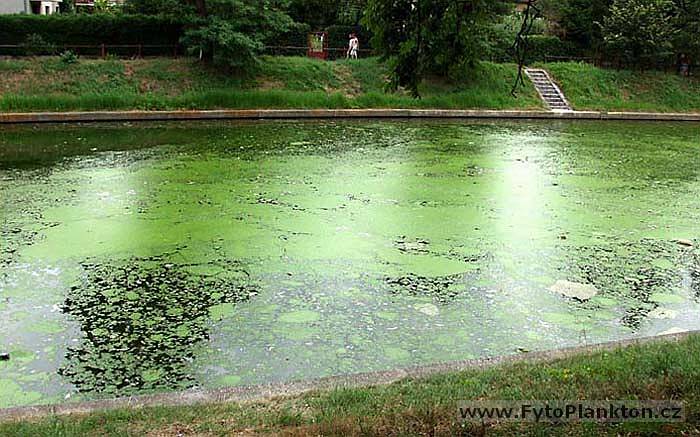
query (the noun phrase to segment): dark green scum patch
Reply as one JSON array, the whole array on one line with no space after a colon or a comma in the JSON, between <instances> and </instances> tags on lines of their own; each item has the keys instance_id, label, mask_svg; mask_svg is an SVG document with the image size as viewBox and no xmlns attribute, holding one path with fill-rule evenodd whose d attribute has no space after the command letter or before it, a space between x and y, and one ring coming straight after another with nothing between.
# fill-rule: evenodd
<instances>
[{"instance_id":1,"label":"dark green scum patch","mask_svg":"<svg viewBox=\"0 0 700 437\"><path fill-rule=\"evenodd\" d=\"M687 287L694 299L700 299L700 251L696 247L687 247L672 241L644 239L638 242L615 241L608 245L583 246L576 249L575 262L568 262L563 270L571 277L581 282L591 284L602 290L605 297L621 302L626 311L620 322L634 329L638 328L650 312L664 304L673 303L680 299L675 295Z\"/></svg>"},{"instance_id":2,"label":"dark green scum patch","mask_svg":"<svg viewBox=\"0 0 700 437\"><path fill-rule=\"evenodd\" d=\"M412 274L403 276L387 278L386 282L391 288L391 292L399 294L404 293L411 296L426 296L431 297L442 303L447 303L459 295L463 290L463 288L456 288L450 287L462 280L462 275L454 275L429 277Z\"/></svg>"},{"instance_id":3,"label":"dark green scum patch","mask_svg":"<svg viewBox=\"0 0 700 437\"><path fill-rule=\"evenodd\" d=\"M82 392L124 395L138 391L160 388L182 388L194 385L195 381L187 370L194 359L196 345L208 339L208 323L211 308L223 304L236 304L258 293L256 288L226 276L229 272L215 263L206 264L207 273L196 273L191 269L203 270L198 266L170 263L158 258L141 259L132 258L118 264L104 263L83 263L84 274L79 283L70 288L62 310L79 321L84 336L78 345L69 348L65 365L58 371Z\"/></svg>"}]
</instances>

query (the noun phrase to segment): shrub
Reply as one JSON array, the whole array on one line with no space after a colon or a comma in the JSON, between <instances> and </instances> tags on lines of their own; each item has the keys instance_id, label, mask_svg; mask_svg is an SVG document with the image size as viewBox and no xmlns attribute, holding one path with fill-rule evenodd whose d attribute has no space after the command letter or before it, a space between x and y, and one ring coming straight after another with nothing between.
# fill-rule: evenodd
<instances>
[{"instance_id":1,"label":"shrub","mask_svg":"<svg viewBox=\"0 0 700 437\"><path fill-rule=\"evenodd\" d=\"M61 53L59 58L60 58L61 63L68 65L74 64L78 63L78 56L73 52L69 50L67 50L62 53Z\"/></svg>"},{"instance_id":2,"label":"shrub","mask_svg":"<svg viewBox=\"0 0 700 437\"><path fill-rule=\"evenodd\" d=\"M527 63L538 62L544 61L548 56L575 57L580 56L581 52L574 43L567 41L563 41L556 36L544 35L530 35L528 39ZM514 57L512 51L512 47L515 37L508 33L495 28L489 36L488 45L488 59L494 62L514 62Z\"/></svg>"},{"instance_id":3,"label":"shrub","mask_svg":"<svg viewBox=\"0 0 700 437\"><path fill-rule=\"evenodd\" d=\"M271 37L265 41L265 45L276 46L282 46L305 47L307 46L307 36L312 30L308 24L302 23L293 23L287 31L278 34Z\"/></svg>"},{"instance_id":4,"label":"shrub","mask_svg":"<svg viewBox=\"0 0 700 437\"><path fill-rule=\"evenodd\" d=\"M370 44L371 34L367 29L361 26L339 25L331 25L325 29L328 34L329 42L329 47L340 48L347 47L349 40L348 35L354 32L360 40L360 47L362 50L371 48Z\"/></svg>"},{"instance_id":5,"label":"shrub","mask_svg":"<svg viewBox=\"0 0 700 437\"><path fill-rule=\"evenodd\" d=\"M621 57L628 63L640 65L661 57L672 55L673 51L673 46L672 42L676 32L673 26L673 18L676 11L673 2L669 0L614 0L609 13L604 20L602 28L606 51L613 55Z\"/></svg>"},{"instance_id":6,"label":"shrub","mask_svg":"<svg viewBox=\"0 0 700 437\"><path fill-rule=\"evenodd\" d=\"M251 72L267 41L273 40L279 35L288 32L294 22L285 12L281 4L270 0L221 0L208 3L208 16L192 22L192 28L187 30L181 40L189 53L210 61L217 67L244 72Z\"/></svg>"},{"instance_id":7,"label":"shrub","mask_svg":"<svg viewBox=\"0 0 700 437\"><path fill-rule=\"evenodd\" d=\"M0 15L0 40L5 44L22 44L32 35L38 35L46 42L56 45L84 44L95 45L103 43L110 44L136 44L169 45L177 44L183 30L184 23L172 19L153 16L112 14L60 14L44 16L16 14L18 15Z\"/></svg>"},{"instance_id":8,"label":"shrub","mask_svg":"<svg viewBox=\"0 0 700 437\"><path fill-rule=\"evenodd\" d=\"M544 61L547 56L575 57L581 55L580 50L571 42L562 40L555 36L543 35L533 35L528 38L528 44L529 52L527 62L535 62Z\"/></svg>"},{"instance_id":9,"label":"shrub","mask_svg":"<svg viewBox=\"0 0 700 437\"><path fill-rule=\"evenodd\" d=\"M20 45L21 45L25 53L30 56L45 55L55 54L56 49L55 45L44 39L41 35L37 34L29 34L25 38Z\"/></svg>"}]
</instances>

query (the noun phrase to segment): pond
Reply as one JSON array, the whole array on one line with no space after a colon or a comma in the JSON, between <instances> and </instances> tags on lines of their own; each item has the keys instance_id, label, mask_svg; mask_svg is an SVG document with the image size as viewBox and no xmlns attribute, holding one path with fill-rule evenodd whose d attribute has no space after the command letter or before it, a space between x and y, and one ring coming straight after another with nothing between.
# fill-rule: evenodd
<instances>
[{"instance_id":1,"label":"pond","mask_svg":"<svg viewBox=\"0 0 700 437\"><path fill-rule=\"evenodd\" d=\"M0 133L0 352L9 352L10 360L0 361L0 408L184 389L256 384L361 372L585 344L700 328L700 128L697 124L588 122L276 121L3 127Z\"/></svg>"}]
</instances>

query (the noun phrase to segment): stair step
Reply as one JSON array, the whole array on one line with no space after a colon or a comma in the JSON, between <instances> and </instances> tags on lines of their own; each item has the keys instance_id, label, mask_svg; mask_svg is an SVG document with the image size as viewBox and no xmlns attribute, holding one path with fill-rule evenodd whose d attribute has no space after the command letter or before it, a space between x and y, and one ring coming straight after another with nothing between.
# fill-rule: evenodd
<instances>
[{"instance_id":1,"label":"stair step","mask_svg":"<svg viewBox=\"0 0 700 437\"><path fill-rule=\"evenodd\" d=\"M568 111L572 110L561 92L552 81L548 74L543 70L532 70L526 69L525 71L543 100L549 108L551 110L564 111Z\"/></svg>"}]
</instances>

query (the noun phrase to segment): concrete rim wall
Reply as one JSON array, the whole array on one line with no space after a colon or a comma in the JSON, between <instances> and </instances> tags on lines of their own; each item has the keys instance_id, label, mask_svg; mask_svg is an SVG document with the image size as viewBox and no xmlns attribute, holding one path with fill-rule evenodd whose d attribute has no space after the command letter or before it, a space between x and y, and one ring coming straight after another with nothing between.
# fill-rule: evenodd
<instances>
[{"instance_id":1,"label":"concrete rim wall","mask_svg":"<svg viewBox=\"0 0 700 437\"><path fill-rule=\"evenodd\" d=\"M457 119L547 119L570 120L634 120L657 121L691 121L700 122L700 113L660 113L626 112L572 111L561 111L477 110L403 109L265 109L261 110L214 110L192 111L112 111L76 112L0 113L0 124L84 122L196 120L315 119L364 118L434 118Z\"/></svg>"},{"instance_id":2,"label":"concrete rim wall","mask_svg":"<svg viewBox=\"0 0 700 437\"><path fill-rule=\"evenodd\" d=\"M158 406L181 406L212 403L261 401L274 398L301 395L308 392L341 388L356 388L389 384L405 378L421 378L442 373L484 369L504 364L523 362L545 362L603 351L610 351L630 346L661 342L677 342L695 335L700 335L700 331L689 331L681 333L639 338L546 351L449 362L392 370L358 374L335 376L316 379L209 390L198 389L175 392L53 405L20 407L0 409L0 421L17 420L55 415L80 414L123 408L140 408Z\"/></svg>"}]
</instances>

